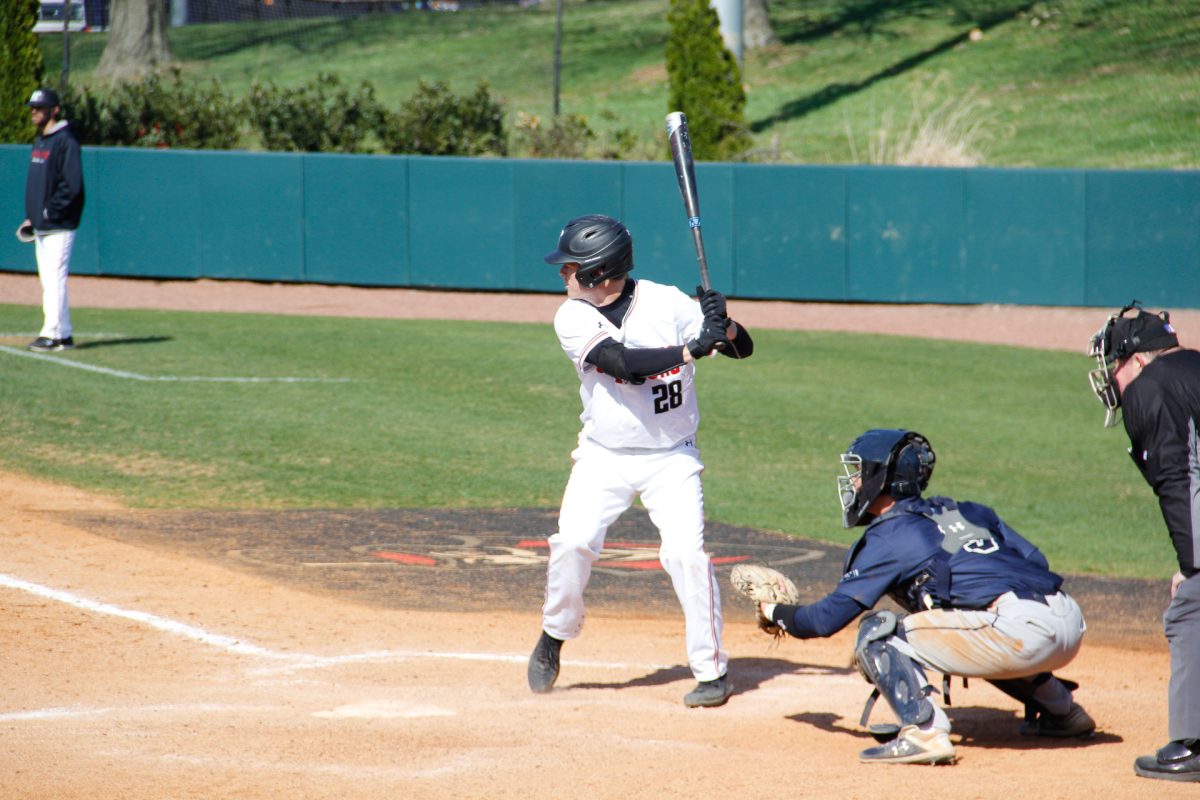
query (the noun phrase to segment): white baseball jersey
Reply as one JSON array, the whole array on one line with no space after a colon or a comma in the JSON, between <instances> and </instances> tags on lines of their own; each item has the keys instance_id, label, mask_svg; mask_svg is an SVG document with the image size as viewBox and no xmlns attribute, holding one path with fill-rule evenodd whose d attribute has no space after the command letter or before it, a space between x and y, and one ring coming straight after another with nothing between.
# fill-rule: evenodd
<instances>
[{"instance_id":1,"label":"white baseball jersey","mask_svg":"<svg viewBox=\"0 0 1200 800\"><path fill-rule=\"evenodd\" d=\"M593 348L607 337L630 348L680 347L699 334L704 319L698 303L677 288L641 279L635 281L633 297L620 327L611 324L597 308L583 300L566 300L555 314L554 327L563 350L575 365L580 381L582 436L611 449L669 449L695 434L700 420L693 384L694 364L683 364L663 374L647 377L642 383L634 383L610 376L585 360Z\"/></svg>"}]
</instances>

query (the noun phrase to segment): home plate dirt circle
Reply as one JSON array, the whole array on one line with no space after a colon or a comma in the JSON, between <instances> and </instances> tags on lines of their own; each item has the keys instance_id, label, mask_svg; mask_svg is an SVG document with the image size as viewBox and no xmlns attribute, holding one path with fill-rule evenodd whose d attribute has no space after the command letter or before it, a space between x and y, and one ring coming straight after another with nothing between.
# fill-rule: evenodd
<instances>
[{"instance_id":1,"label":"home plate dirt circle","mask_svg":"<svg viewBox=\"0 0 1200 800\"><path fill-rule=\"evenodd\" d=\"M457 607L536 613L541 607L549 537L556 529L557 509L381 509L369 510L217 511L133 511L63 515L72 523L120 541L166 546L236 569L262 575L306 591L328 593L367 604L391 608L441 609L451 597ZM847 548L802 538L711 522L706 530L706 547L716 567L726 620L752 620L753 606L733 594L728 574L736 563L760 563L775 567L795 581L804 602L814 602L832 589L840 575ZM633 508L612 525L587 589L588 609L670 615L678 611L670 580L657 560L658 534L644 509ZM1065 587L1082 605L1089 622L1089 638L1141 647L1160 647L1162 635L1158 623L1167 582L1068 576Z\"/></svg>"}]
</instances>

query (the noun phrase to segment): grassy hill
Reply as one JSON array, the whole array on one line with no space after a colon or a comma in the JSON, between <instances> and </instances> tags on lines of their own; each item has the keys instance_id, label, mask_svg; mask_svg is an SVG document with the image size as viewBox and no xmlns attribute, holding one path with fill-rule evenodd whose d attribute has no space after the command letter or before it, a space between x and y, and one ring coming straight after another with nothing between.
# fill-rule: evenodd
<instances>
[{"instance_id":1,"label":"grassy hill","mask_svg":"<svg viewBox=\"0 0 1200 800\"><path fill-rule=\"evenodd\" d=\"M744 73L756 160L792 163L932 163L1027 167L1200 168L1200 0L770 0L772 23L781 43L746 54ZM199 25L170 29L170 45L188 76L217 79L239 96L254 79L297 85L326 70L349 82L370 81L382 99L397 104L410 95L418 80L446 79L457 93L467 93L483 78L504 102L512 128L519 114L549 116L553 106L554 2L535 6L472 9L455 13L374 14L353 19ZM667 95L664 56L666 0L566 0L562 54L561 111L582 114L603 139L630 138L629 159L665 159L661 130ZM71 81L88 85L108 34L90 33L71 39ZM62 70L61 37L42 37L49 77Z\"/></svg>"}]
</instances>

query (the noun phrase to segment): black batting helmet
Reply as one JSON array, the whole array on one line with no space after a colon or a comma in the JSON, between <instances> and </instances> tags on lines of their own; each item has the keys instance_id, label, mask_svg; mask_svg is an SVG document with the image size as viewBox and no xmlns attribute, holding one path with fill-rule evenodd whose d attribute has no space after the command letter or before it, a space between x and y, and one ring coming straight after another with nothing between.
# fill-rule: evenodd
<instances>
[{"instance_id":1,"label":"black batting helmet","mask_svg":"<svg viewBox=\"0 0 1200 800\"><path fill-rule=\"evenodd\" d=\"M633 267L633 255L632 235L622 222L604 215L586 215L570 220L560 233L557 249L543 257L546 262L552 264L576 263L580 265L576 273L579 283L586 288L593 288L606 280L627 274Z\"/></svg>"},{"instance_id":2,"label":"black batting helmet","mask_svg":"<svg viewBox=\"0 0 1200 800\"><path fill-rule=\"evenodd\" d=\"M936 461L936 456L928 440L919 433L901 429L871 429L857 437L840 459L844 471L837 479L844 526L848 528L869 523L874 517L866 511L878 496L885 493L895 499L920 496L927 487Z\"/></svg>"}]
</instances>

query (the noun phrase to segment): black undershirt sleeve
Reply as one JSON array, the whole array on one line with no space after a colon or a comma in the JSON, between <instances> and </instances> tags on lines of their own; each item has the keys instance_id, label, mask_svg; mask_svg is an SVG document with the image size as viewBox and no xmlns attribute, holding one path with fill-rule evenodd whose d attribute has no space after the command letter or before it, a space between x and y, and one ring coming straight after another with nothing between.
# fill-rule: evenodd
<instances>
[{"instance_id":1,"label":"black undershirt sleeve","mask_svg":"<svg viewBox=\"0 0 1200 800\"><path fill-rule=\"evenodd\" d=\"M639 380L649 376L663 373L683 363L682 346L673 346L658 348L638 348L630 349L610 338L594 346L584 360L597 367L605 373L624 380Z\"/></svg>"}]
</instances>

